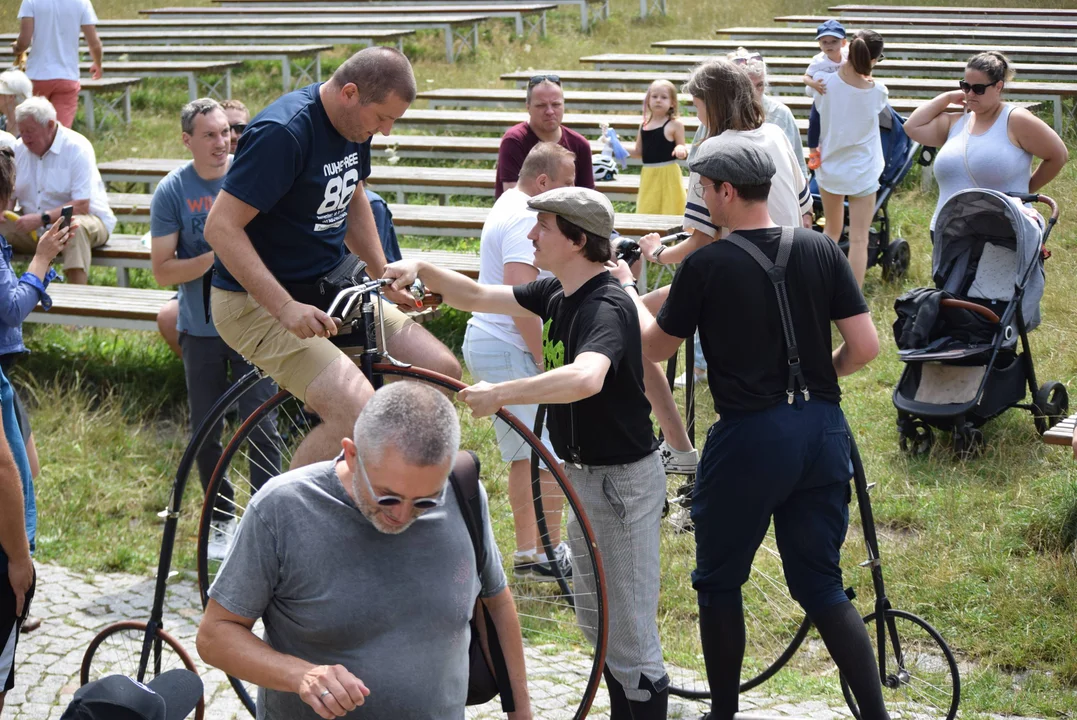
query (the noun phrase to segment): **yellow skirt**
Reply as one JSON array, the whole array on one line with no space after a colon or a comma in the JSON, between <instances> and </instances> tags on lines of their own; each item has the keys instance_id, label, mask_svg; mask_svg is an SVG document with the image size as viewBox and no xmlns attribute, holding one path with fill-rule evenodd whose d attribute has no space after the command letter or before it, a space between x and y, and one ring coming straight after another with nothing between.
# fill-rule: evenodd
<instances>
[{"instance_id":1,"label":"yellow skirt","mask_svg":"<svg viewBox=\"0 0 1077 720\"><path fill-rule=\"evenodd\" d=\"M664 164L651 166L647 165L642 167L636 213L650 214L683 215L687 198L680 166L676 161Z\"/></svg>"}]
</instances>

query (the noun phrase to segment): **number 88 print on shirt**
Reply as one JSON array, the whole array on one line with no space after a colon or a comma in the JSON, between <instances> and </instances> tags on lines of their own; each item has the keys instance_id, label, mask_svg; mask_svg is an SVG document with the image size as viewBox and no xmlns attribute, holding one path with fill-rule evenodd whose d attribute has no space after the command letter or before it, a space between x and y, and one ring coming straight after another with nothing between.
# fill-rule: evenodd
<instances>
[{"instance_id":1,"label":"number 88 print on shirt","mask_svg":"<svg viewBox=\"0 0 1077 720\"><path fill-rule=\"evenodd\" d=\"M344 242L349 204L370 172L370 144L350 142L337 131L326 114L316 84L285 95L256 116L241 137L234 160L222 189L260 212L245 228L252 244L273 276L282 283L313 283L339 264L346 253ZM218 259L215 264L214 286L233 291L244 290Z\"/></svg>"}]
</instances>

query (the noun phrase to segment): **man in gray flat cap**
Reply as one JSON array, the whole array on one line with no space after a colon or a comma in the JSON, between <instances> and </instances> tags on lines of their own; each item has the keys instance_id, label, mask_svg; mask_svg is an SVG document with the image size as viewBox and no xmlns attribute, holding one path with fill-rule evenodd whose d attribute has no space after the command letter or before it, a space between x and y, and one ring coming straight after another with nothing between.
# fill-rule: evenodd
<instances>
[{"instance_id":1,"label":"man in gray flat cap","mask_svg":"<svg viewBox=\"0 0 1077 720\"><path fill-rule=\"evenodd\" d=\"M537 212L537 223L529 235L535 247L534 264L555 276L519 286L481 285L463 275L420 261L401 261L388 266L383 277L392 278L394 287L407 287L417 277L452 306L464 310L519 316L539 316L543 321L543 349L545 373L495 384L479 382L457 394L479 418L507 405L548 403L550 437L591 523L605 568L609 633L604 674L611 698L611 720L658 720L666 718L669 680L664 668L656 620L659 588L659 538L666 482L644 390L640 325L634 302L622 286L635 287L630 277L620 282L606 269L611 260L610 238L614 229L614 210L603 194L585 188L565 187L535 195L527 204ZM595 643L597 593L590 575L574 572L572 580L578 621L584 634ZM571 557L584 557L587 550L576 518L570 514L568 526Z\"/></svg>"},{"instance_id":2,"label":"man in gray flat cap","mask_svg":"<svg viewBox=\"0 0 1077 720\"><path fill-rule=\"evenodd\" d=\"M677 270L669 296L654 321L637 298L645 357L654 361L666 359L698 327L709 376L709 386L720 418L709 431L698 469L691 510L697 547L697 565L691 578L698 597L701 639L712 696L711 720L731 720L737 711L745 638L741 589L772 518L789 590L816 625L844 678L849 682L864 718L886 718L877 666L863 621L844 593L838 554L848 525L851 438L840 405L838 378L859 370L878 354L878 336L849 264L833 241L813 230L775 226L766 207L775 166L764 150L736 135L723 135L704 141L690 167L701 176L704 200L716 225L729 228L732 234L689 255ZM835 323L845 342L832 352L831 321ZM631 277L621 265L612 274Z\"/></svg>"}]
</instances>

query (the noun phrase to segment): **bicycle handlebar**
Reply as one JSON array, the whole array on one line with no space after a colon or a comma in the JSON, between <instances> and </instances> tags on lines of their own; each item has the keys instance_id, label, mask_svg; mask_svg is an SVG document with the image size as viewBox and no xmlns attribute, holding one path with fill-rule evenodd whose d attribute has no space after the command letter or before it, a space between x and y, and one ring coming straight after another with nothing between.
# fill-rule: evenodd
<instances>
[{"instance_id":1,"label":"bicycle handlebar","mask_svg":"<svg viewBox=\"0 0 1077 720\"><path fill-rule=\"evenodd\" d=\"M330 305L327 314L332 318L343 321L350 316L356 304L360 302L362 298L376 292L383 287L390 285L392 281L387 279L372 280L353 286L345 288L339 292ZM409 288L412 295L419 303L419 307L422 307L422 301L426 294L425 287L420 279L416 278ZM338 314L336 313L343 303L343 310Z\"/></svg>"}]
</instances>

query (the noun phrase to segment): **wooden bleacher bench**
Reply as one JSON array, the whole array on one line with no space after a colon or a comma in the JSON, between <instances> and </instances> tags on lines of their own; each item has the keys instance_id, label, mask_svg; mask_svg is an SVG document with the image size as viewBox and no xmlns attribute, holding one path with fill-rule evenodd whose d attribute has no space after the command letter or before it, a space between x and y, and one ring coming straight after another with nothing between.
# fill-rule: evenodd
<instances>
[{"instance_id":1,"label":"wooden bleacher bench","mask_svg":"<svg viewBox=\"0 0 1077 720\"><path fill-rule=\"evenodd\" d=\"M197 17L174 19L133 20L123 19L99 20L98 30L145 30L152 29L161 31L182 30L220 30L225 25L225 32L236 30L256 30L309 29L318 31L326 29L357 30L380 29L432 30L443 32L447 62L454 62L457 56L464 51L476 49L479 39L479 24L488 18L484 15L373 15L365 17L340 17L312 16L306 14L293 17L257 17L228 19L225 23L218 19Z\"/></svg>"},{"instance_id":2,"label":"wooden bleacher bench","mask_svg":"<svg viewBox=\"0 0 1077 720\"><path fill-rule=\"evenodd\" d=\"M1062 111L1063 99L1077 95L1077 83L1022 82L1014 81L1006 85L1008 99L1037 100L1053 103L1054 128L1061 133L1063 116ZM567 71L559 73L563 84L602 84L620 86L646 86L657 77L670 76L670 73L621 71ZM933 97L940 93L956 89L956 81L944 78L904 78L894 77L883 80L892 96ZM785 94L796 95L803 94L803 75L790 75L768 74L767 82L773 94L783 100ZM503 74L502 79L526 83L524 76L532 73L515 72ZM622 121L616 127L611 120L611 125L619 130L632 123ZM568 121L566 113L565 125L576 129L576 125ZM693 118L685 118L686 130ZM400 122L410 119L411 110ZM592 116L577 114L577 118L587 118ZM587 120L580 120L585 128ZM462 123L453 123L454 127Z\"/></svg>"},{"instance_id":3,"label":"wooden bleacher bench","mask_svg":"<svg viewBox=\"0 0 1077 720\"><path fill-rule=\"evenodd\" d=\"M525 89L444 88L418 93L417 98L427 100L431 109L481 107L518 107L524 103L526 96ZM568 89L564 93L566 106L572 109L601 112L636 112L641 106L645 91L581 91ZM784 95L779 99L796 115L808 117L813 100L806 96ZM929 100L925 98L890 98L890 104L900 113L907 115ZM679 95L682 113L694 116L690 95ZM680 74L665 73L666 78L677 83ZM951 109L959 113L961 108L955 104ZM657 55L643 57L679 57L673 56ZM1035 106L1039 103L1025 103L1024 106ZM633 140L634 132L624 139Z\"/></svg>"},{"instance_id":4,"label":"wooden bleacher bench","mask_svg":"<svg viewBox=\"0 0 1077 720\"><path fill-rule=\"evenodd\" d=\"M379 7L384 0L213 0L214 3L224 6L242 7L251 5L281 7L324 7L343 4L353 8ZM581 30L587 32L592 24L592 17L596 20L609 18L609 0L551 0L555 6L573 6L579 9L581 17ZM490 4L506 4L497 2L490 3L473 0L408 0L407 8L416 12L424 9L434 12L436 8L464 6L476 11ZM592 16L589 11L590 4L599 4L598 12ZM384 6L388 8L401 6L389 3ZM511 0L520 4L519 0Z\"/></svg>"},{"instance_id":5,"label":"wooden bleacher bench","mask_svg":"<svg viewBox=\"0 0 1077 720\"><path fill-rule=\"evenodd\" d=\"M867 5L845 4L828 7L829 11L844 14L888 14L897 13L914 16L930 16L945 15L962 17L971 16L994 17L1077 18L1077 9L1059 8L1031 8L990 6L970 7L891 5Z\"/></svg>"},{"instance_id":6,"label":"wooden bleacher bench","mask_svg":"<svg viewBox=\"0 0 1077 720\"><path fill-rule=\"evenodd\" d=\"M1003 52L1014 62L1077 63L1077 46L1070 44L1038 45L1021 45L1010 42L989 44L932 42L894 42L887 36L884 55L888 58L950 60L966 61L972 55L992 50ZM656 41L650 45L671 54L712 54L732 51L741 45L760 52L766 57L775 54L796 55L807 59L818 52L818 43L807 34L799 31L794 32L795 39L770 39L749 41L722 39L687 39ZM785 36L789 29L780 29ZM923 31L933 33L942 31Z\"/></svg>"},{"instance_id":7,"label":"wooden bleacher bench","mask_svg":"<svg viewBox=\"0 0 1077 720\"><path fill-rule=\"evenodd\" d=\"M903 43L919 43L932 42L940 44L953 43L987 43L1042 45L1065 45L1073 41L1073 34L1065 32L1040 32L971 27L962 26L960 31L926 28L880 28L888 41ZM715 33L740 42L773 39L815 39L816 24L805 24L793 27L734 27L717 29ZM847 34L852 35L860 29L846 25ZM874 20L863 26L869 29L880 27Z\"/></svg>"},{"instance_id":8,"label":"wooden bleacher bench","mask_svg":"<svg viewBox=\"0 0 1077 720\"><path fill-rule=\"evenodd\" d=\"M297 44L293 45L218 45L195 45L165 46L147 45L109 46L109 52L114 56L125 56L134 61L177 60L235 60L244 61L259 60L280 61L284 92L321 80L321 53L332 49L332 45ZM11 57L11 47L0 48L0 61ZM293 71L296 76L296 83L292 82Z\"/></svg>"},{"instance_id":9,"label":"wooden bleacher bench","mask_svg":"<svg viewBox=\"0 0 1077 720\"><path fill-rule=\"evenodd\" d=\"M404 193L423 193L443 196L445 203L451 195L494 196L495 174L494 169L397 167L386 165L375 165L366 181L372 190L381 194L396 193L399 202L404 202ZM97 166L105 183L131 183L142 182L153 186L169 172L186 161L170 159L128 159L101 163ZM639 176L626 174L613 181L596 183L596 187L614 201L635 202L638 196ZM687 189L687 177L683 182Z\"/></svg>"},{"instance_id":10,"label":"wooden bleacher bench","mask_svg":"<svg viewBox=\"0 0 1077 720\"><path fill-rule=\"evenodd\" d=\"M231 70L242 65L240 60L217 60L208 61L108 61L107 72L125 76L134 76L139 78L156 77L181 77L187 80L190 101L205 96L223 100L231 97ZM80 63L80 71L85 76L90 72L90 63ZM89 78L83 77L79 83L85 82Z\"/></svg>"},{"instance_id":11,"label":"wooden bleacher bench","mask_svg":"<svg viewBox=\"0 0 1077 720\"><path fill-rule=\"evenodd\" d=\"M488 208L453 206L388 204L397 232L405 235L461 237L478 238L489 212ZM648 215L629 213L615 213L615 228L618 233L628 236L638 237L651 232L665 232L681 228L683 217L679 215ZM149 203L151 196L147 194L108 193L109 206L118 219L125 222L147 223L149 219Z\"/></svg>"},{"instance_id":12,"label":"wooden bleacher bench","mask_svg":"<svg viewBox=\"0 0 1077 720\"><path fill-rule=\"evenodd\" d=\"M404 38L414 34L414 29L353 29L260 30L238 29L229 29L227 40L231 43L279 44L288 42L338 44L366 46L385 41L401 42ZM221 40L220 30L171 31L167 30L103 30L97 34L103 42L114 44L185 45L209 43Z\"/></svg>"},{"instance_id":13,"label":"wooden bleacher bench","mask_svg":"<svg viewBox=\"0 0 1077 720\"><path fill-rule=\"evenodd\" d=\"M510 127L528 119L527 112L459 111L409 109L395 124L400 127L435 128L437 132L451 131L503 133ZM566 112L562 124L579 132L598 135L600 124L607 123L618 132L623 139L630 132L633 138L639 123L638 113L631 115L615 115L592 113L578 113ZM684 117L683 121L689 136L698 128L698 121L693 117Z\"/></svg>"},{"instance_id":14,"label":"wooden bleacher bench","mask_svg":"<svg viewBox=\"0 0 1077 720\"><path fill-rule=\"evenodd\" d=\"M688 72L696 65L714 56L711 55L634 54L600 54L580 58L580 62L592 64L596 70L620 70ZM910 60L887 56L873 67L872 75L885 79L890 76L907 77L939 77L952 78L961 76L966 65L966 60ZM1077 48L1075 48L1072 64L1041 63L1013 63L1013 68L1022 80L1058 81L1077 81ZM793 74L805 70L809 59L803 57L778 57L767 55L765 61L768 73Z\"/></svg>"},{"instance_id":15,"label":"wooden bleacher bench","mask_svg":"<svg viewBox=\"0 0 1077 720\"><path fill-rule=\"evenodd\" d=\"M1040 18L990 17L966 16L959 21L962 33L986 28L1004 32L1017 31L1048 32L1057 33L1077 30L1077 17ZM955 21L953 17L896 13L887 15L857 16L842 16L842 24L884 29L897 28L917 28L954 27ZM785 15L773 18L777 22L818 25L832 17L812 15Z\"/></svg>"},{"instance_id":16,"label":"wooden bleacher bench","mask_svg":"<svg viewBox=\"0 0 1077 720\"><path fill-rule=\"evenodd\" d=\"M27 322L102 327L151 331L157 332L156 316L162 306L174 296L174 291L137 288L88 285L72 285L56 282L49 285L48 293L53 303L51 309L46 312L38 305L27 318ZM445 251L404 248L401 252L406 259L421 259L461 273L473 278L478 278L479 256L475 254ZM125 236L125 241L132 239L144 248L145 262L148 263L149 251L137 236ZM98 265L98 257L104 247L93 250L93 262ZM412 315L427 317L433 313L423 312Z\"/></svg>"},{"instance_id":17,"label":"wooden bleacher bench","mask_svg":"<svg viewBox=\"0 0 1077 720\"><path fill-rule=\"evenodd\" d=\"M1071 446L1075 425L1077 425L1077 413L1066 418L1050 429L1042 436L1043 442L1050 445L1055 445L1069 447Z\"/></svg>"},{"instance_id":18,"label":"wooden bleacher bench","mask_svg":"<svg viewBox=\"0 0 1077 720\"><path fill-rule=\"evenodd\" d=\"M141 78L133 77L116 77L108 76L97 80L87 79L80 81L80 96L83 100L84 118L87 131L92 134L107 117L114 117L124 125L129 125L131 121L130 89L141 82Z\"/></svg>"}]
</instances>

